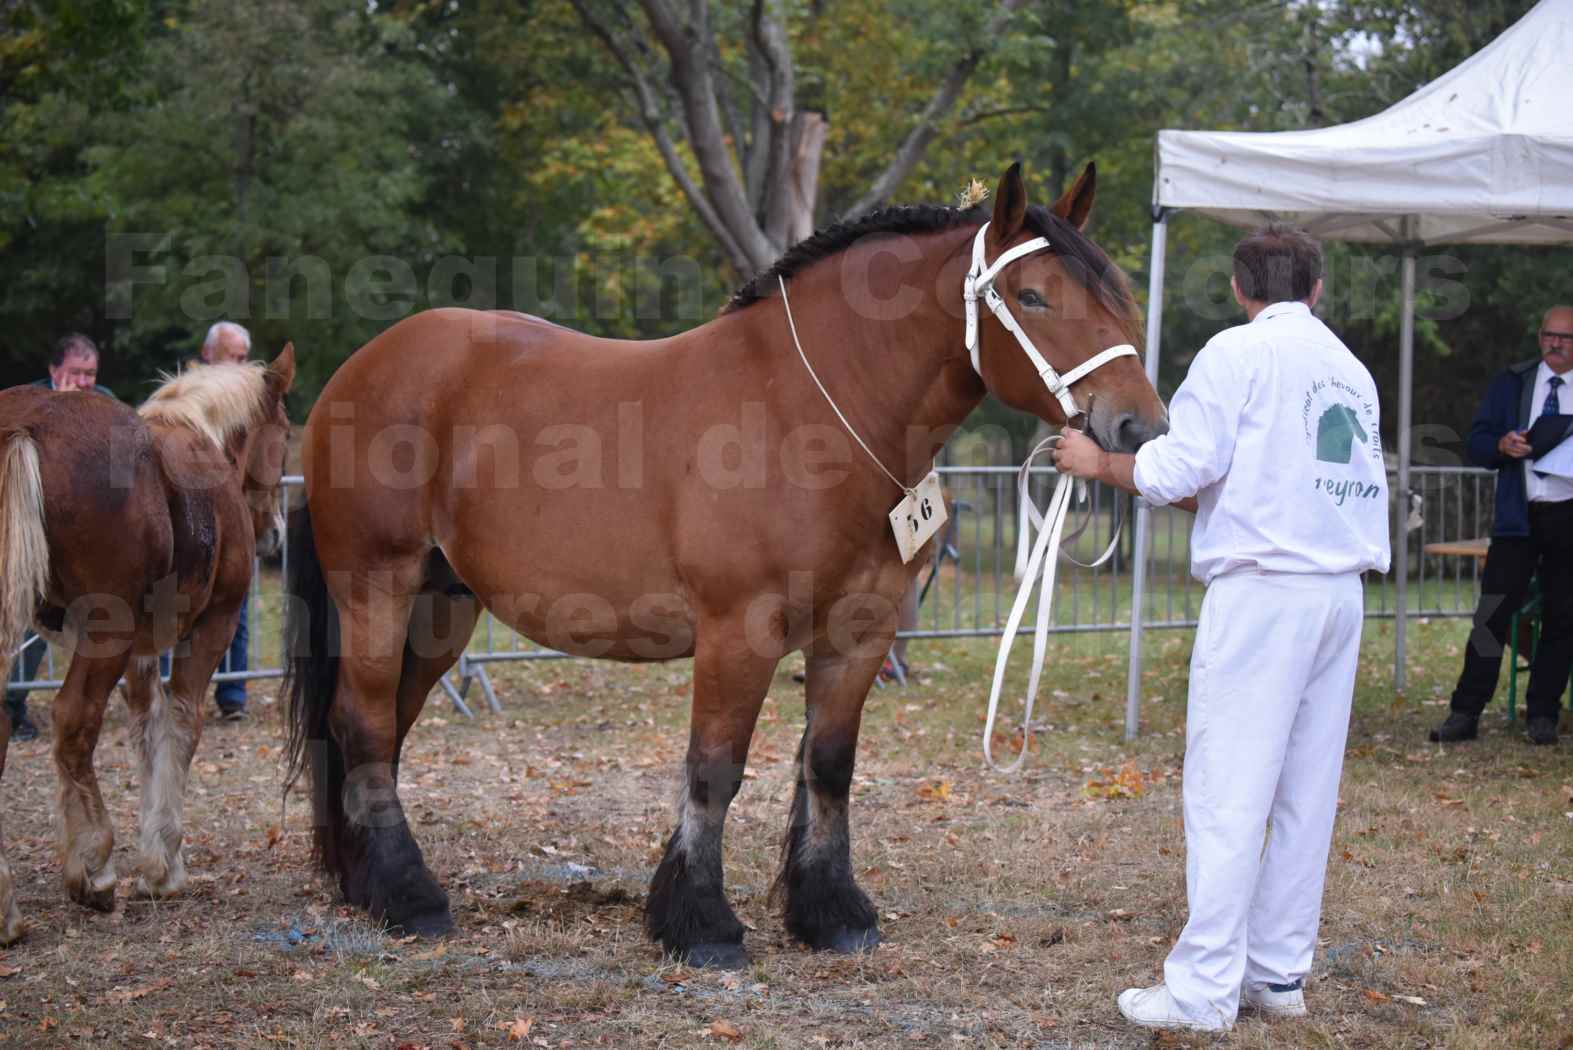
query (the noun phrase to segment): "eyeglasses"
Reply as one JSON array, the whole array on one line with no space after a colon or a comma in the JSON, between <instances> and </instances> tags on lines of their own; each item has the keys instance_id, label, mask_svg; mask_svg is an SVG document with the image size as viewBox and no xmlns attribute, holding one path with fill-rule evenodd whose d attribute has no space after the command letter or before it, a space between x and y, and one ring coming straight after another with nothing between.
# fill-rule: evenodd
<instances>
[{"instance_id":1,"label":"eyeglasses","mask_svg":"<svg viewBox=\"0 0 1573 1050\"><path fill-rule=\"evenodd\" d=\"M1542 330L1539 334L1540 338L1545 341L1566 343L1573 343L1573 332L1549 331Z\"/></svg>"}]
</instances>

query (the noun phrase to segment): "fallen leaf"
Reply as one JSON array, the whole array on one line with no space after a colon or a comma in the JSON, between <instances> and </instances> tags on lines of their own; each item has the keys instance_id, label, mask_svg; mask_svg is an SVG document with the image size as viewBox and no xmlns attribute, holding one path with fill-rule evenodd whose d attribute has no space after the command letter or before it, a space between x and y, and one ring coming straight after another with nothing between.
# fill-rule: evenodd
<instances>
[{"instance_id":1,"label":"fallen leaf","mask_svg":"<svg viewBox=\"0 0 1573 1050\"><path fill-rule=\"evenodd\" d=\"M22 972L21 968L0 964L0 978L8 978L16 975Z\"/></svg>"},{"instance_id":2,"label":"fallen leaf","mask_svg":"<svg viewBox=\"0 0 1573 1050\"><path fill-rule=\"evenodd\" d=\"M282 830L278 824L272 824L267 828L266 837L267 848L271 849L276 846L283 836Z\"/></svg>"},{"instance_id":3,"label":"fallen leaf","mask_svg":"<svg viewBox=\"0 0 1573 1050\"><path fill-rule=\"evenodd\" d=\"M117 989L105 996L106 1001L117 1004L124 1004L171 987L174 983L172 979L166 978L148 984L126 989Z\"/></svg>"},{"instance_id":4,"label":"fallen leaf","mask_svg":"<svg viewBox=\"0 0 1573 1050\"><path fill-rule=\"evenodd\" d=\"M1390 1001L1390 997L1378 991L1370 989L1365 989L1363 993L1368 1000L1374 1003L1384 1003Z\"/></svg>"},{"instance_id":5,"label":"fallen leaf","mask_svg":"<svg viewBox=\"0 0 1573 1050\"><path fill-rule=\"evenodd\" d=\"M920 797L934 801L946 801L950 799L952 792L952 785L950 779L943 779L930 784L925 784L919 788L917 793Z\"/></svg>"},{"instance_id":6,"label":"fallen leaf","mask_svg":"<svg viewBox=\"0 0 1573 1050\"><path fill-rule=\"evenodd\" d=\"M735 1042L744 1038L741 1030L726 1020L716 1019L712 1023L709 1029L709 1034Z\"/></svg>"},{"instance_id":7,"label":"fallen leaf","mask_svg":"<svg viewBox=\"0 0 1573 1050\"><path fill-rule=\"evenodd\" d=\"M507 1029L509 1041L522 1041L527 1038L534 1024L534 1017L516 1018L511 1024L504 1022L497 1027Z\"/></svg>"}]
</instances>

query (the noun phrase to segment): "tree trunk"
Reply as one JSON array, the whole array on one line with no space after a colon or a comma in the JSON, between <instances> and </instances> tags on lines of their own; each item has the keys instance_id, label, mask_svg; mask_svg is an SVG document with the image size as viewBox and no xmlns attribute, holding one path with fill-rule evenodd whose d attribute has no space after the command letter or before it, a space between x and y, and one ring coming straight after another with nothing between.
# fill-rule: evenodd
<instances>
[{"instance_id":1,"label":"tree trunk","mask_svg":"<svg viewBox=\"0 0 1573 1050\"><path fill-rule=\"evenodd\" d=\"M787 192L776 195L774 202L781 214L773 217L770 226L784 231L784 248L810 237L815 228L815 203L817 199L821 158L829 124L822 113L802 110L795 115L792 136L793 147L787 174Z\"/></svg>"}]
</instances>

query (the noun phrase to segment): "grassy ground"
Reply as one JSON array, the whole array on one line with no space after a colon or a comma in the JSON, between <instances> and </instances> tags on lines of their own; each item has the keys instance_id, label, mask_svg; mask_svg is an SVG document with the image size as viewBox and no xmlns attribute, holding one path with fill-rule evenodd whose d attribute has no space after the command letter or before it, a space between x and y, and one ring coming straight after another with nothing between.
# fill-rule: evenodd
<instances>
[{"instance_id":1,"label":"grassy ground","mask_svg":"<svg viewBox=\"0 0 1573 1050\"><path fill-rule=\"evenodd\" d=\"M207 727L189 792L188 893L168 903L121 900L113 915L89 913L63 900L50 816L54 785L47 740L13 747L5 781L5 837L30 935L0 956L0 1043L6 1046L557 1047L1151 1047L1155 1038L1123 1024L1112 1002L1120 988L1152 982L1184 918L1180 785L1187 636L1174 631L1151 638L1144 736L1132 746L1120 740L1125 648L1119 636L1058 639L1044 727L1025 775L1006 777L982 769L978 744L990 643L914 643L915 682L871 696L853 792L854 866L881 911L887 943L866 959L815 956L788 942L766 901L792 784L791 760L801 728L801 689L782 666L753 746L750 779L732 811L727 844L728 884L756 963L744 974L697 973L666 963L639 931L642 894L669 822L690 697L689 669L561 662L492 668L507 714L462 721L437 699L415 732L404 763L404 798L429 862L452 894L460 935L438 944L390 939L344 908L309 865L306 805L298 798L281 814L276 683L254 683L252 721ZM1391 694L1391 624L1369 626L1307 1022L1242 1021L1230 1036L1158 1039L1161 1045L1246 1047L1573 1047L1573 762L1573 744L1534 750L1494 712L1479 743L1445 749L1423 742L1459 661L1464 624L1443 620L1414 626L1410 696ZM123 874L134 865L135 765L118 705L98 749L99 769L121 842L115 857Z\"/></svg>"}]
</instances>

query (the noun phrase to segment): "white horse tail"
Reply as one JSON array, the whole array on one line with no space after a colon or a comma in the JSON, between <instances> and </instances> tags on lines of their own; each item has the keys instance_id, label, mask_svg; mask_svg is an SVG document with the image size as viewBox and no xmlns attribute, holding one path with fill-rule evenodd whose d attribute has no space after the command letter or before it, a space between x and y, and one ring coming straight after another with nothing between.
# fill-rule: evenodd
<instances>
[{"instance_id":1,"label":"white horse tail","mask_svg":"<svg viewBox=\"0 0 1573 1050\"><path fill-rule=\"evenodd\" d=\"M37 445L27 431L16 429L0 438L4 445L0 450L0 648L4 660L9 664L34 618L38 603L47 591L50 572L49 550L44 525L44 500Z\"/></svg>"}]
</instances>

